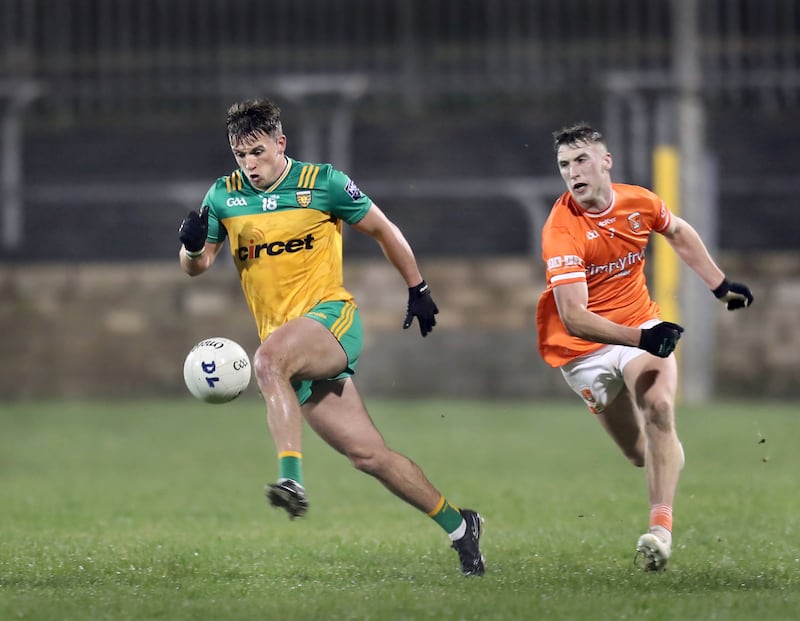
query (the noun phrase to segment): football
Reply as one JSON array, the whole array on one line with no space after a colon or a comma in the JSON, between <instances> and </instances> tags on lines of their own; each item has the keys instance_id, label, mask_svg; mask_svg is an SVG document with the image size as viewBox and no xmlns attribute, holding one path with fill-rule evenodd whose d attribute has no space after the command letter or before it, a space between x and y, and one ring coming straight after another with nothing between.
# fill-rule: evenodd
<instances>
[{"instance_id":1,"label":"football","mask_svg":"<svg viewBox=\"0 0 800 621\"><path fill-rule=\"evenodd\" d=\"M241 394L248 387L251 377L251 366L248 354L236 341L223 337L215 337L202 340L192 347L185 359L183 372L185 383L191 394L203 402L215 404L230 402Z\"/></svg>"}]
</instances>

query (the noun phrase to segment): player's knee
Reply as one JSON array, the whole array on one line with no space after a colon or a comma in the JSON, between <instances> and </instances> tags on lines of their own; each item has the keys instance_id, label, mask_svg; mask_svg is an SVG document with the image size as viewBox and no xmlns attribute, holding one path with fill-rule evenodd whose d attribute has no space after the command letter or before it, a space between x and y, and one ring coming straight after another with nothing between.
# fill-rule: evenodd
<instances>
[{"instance_id":1,"label":"player's knee","mask_svg":"<svg viewBox=\"0 0 800 621\"><path fill-rule=\"evenodd\" d=\"M379 470L378 463L379 463L374 452L361 449L350 453L349 452L348 457L353 467L362 472L373 475Z\"/></svg>"},{"instance_id":2,"label":"player's knee","mask_svg":"<svg viewBox=\"0 0 800 621\"><path fill-rule=\"evenodd\" d=\"M647 423L654 426L661 431L670 431L674 426L674 405L671 399L664 397L650 400L646 405L644 409L645 418Z\"/></svg>"},{"instance_id":3,"label":"player's knee","mask_svg":"<svg viewBox=\"0 0 800 621\"><path fill-rule=\"evenodd\" d=\"M286 365L287 358L271 347L264 342L257 350L253 358L253 366L254 372L260 383L267 383L278 377L285 377L287 372Z\"/></svg>"},{"instance_id":4,"label":"player's knee","mask_svg":"<svg viewBox=\"0 0 800 621\"><path fill-rule=\"evenodd\" d=\"M644 455L640 454L632 454L630 455L626 455L629 460L635 467L640 468L645 466L645 460Z\"/></svg>"},{"instance_id":5,"label":"player's knee","mask_svg":"<svg viewBox=\"0 0 800 621\"><path fill-rule=\"evenodd\" d=\"M260 384L268 381L277 374L277 368L275 364L275 358L267 351L262 348L259 348L253 357L253 367L254 373Z\"/></svg>"},{"instance_id":6,"label":"player's knee","mask_svg":"<svg viewBox=\"0 0 800 621\"><path fill-rule=\"evenodd\" d=\"M625 457L636 467L643 467L645 463L644 444L643 439L634 446L628 447L622 447L622 451Z\"/></svg>"},{"instance_id":7,"label":"player's knee","mask_svg":"<svg viewBox=\"0 0 800 621\"><path fill-rule=\"evenodd\" d=\"M346 454L351 463L357 470L376 477L381 478L381 474L387 466L386 450L381 447L363 445L346 452Z\"/></svg>"}]
</instances>

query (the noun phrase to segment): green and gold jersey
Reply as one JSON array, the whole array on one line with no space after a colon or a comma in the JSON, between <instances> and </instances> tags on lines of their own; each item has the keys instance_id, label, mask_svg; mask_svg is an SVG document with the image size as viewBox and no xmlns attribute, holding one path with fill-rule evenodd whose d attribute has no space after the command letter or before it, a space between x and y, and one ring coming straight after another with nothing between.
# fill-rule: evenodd
<instances>
[{"instance_id":1,"label":"green and gold jersey","mask_svg":"<svg viewBox=\"0 0 800 621\"><path fill-rule=\"evenodd\" d=\"M339 300L352 301L352 295L343 287L342 248L342 221L352 225L362 219L372 204L370 198L362 193L348 176L327 164L312 164L289 159L285 172L266 190L255 189L240 170L218 179L206 194L203 204L209 207L208 241L218 243L228 238L231 251L248 305L256 321L260 338L265 339L274 329L303 314L320 302Z\"/></svg>"}]
</instances>

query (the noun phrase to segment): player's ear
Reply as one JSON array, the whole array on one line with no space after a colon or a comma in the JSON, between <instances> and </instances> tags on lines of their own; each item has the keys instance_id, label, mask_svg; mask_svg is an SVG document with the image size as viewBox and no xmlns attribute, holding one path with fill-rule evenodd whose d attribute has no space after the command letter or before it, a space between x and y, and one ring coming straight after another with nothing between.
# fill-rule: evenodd
<instances>
[{"instance_id":1,"label":"player's ear","mask_svg":"<svg viewBox=\"0 0 800 621\"><path fill-rule=\"evenodd\" d=\"M608 172L612 169L613 165L613 160L612 156L610 152L606 152L604 156L604 161L603 168L604 172Z\"/></svg>"}]
</instances>

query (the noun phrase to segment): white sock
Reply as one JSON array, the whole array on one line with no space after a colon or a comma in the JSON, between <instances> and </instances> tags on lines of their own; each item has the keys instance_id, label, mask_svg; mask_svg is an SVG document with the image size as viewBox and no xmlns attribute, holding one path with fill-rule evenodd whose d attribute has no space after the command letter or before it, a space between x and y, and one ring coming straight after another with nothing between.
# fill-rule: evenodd
<instances>
[{"instance_id":1,"label":"white sock","mask_svg":"<svg viewBox=\"0 0 800 621\"><path fill-rule=\"evenodd\" d=\"M650 527L649 531L659 537L663 541L667 544L671 546L672 536L671 532L665 528L657 525Z\"/></svg>"},{"instance_id":2,"label":"white sock","mask_svg":"<svg viewBox=\"0 0 800 621\"><path fill-rule=\"evenodd\" d=\"M454 531L448 535L451 541L457 540L461 538L465 535L467 526L466 525L466 521L462 519L460 526Z\"/></svg>"}]
</instances>

